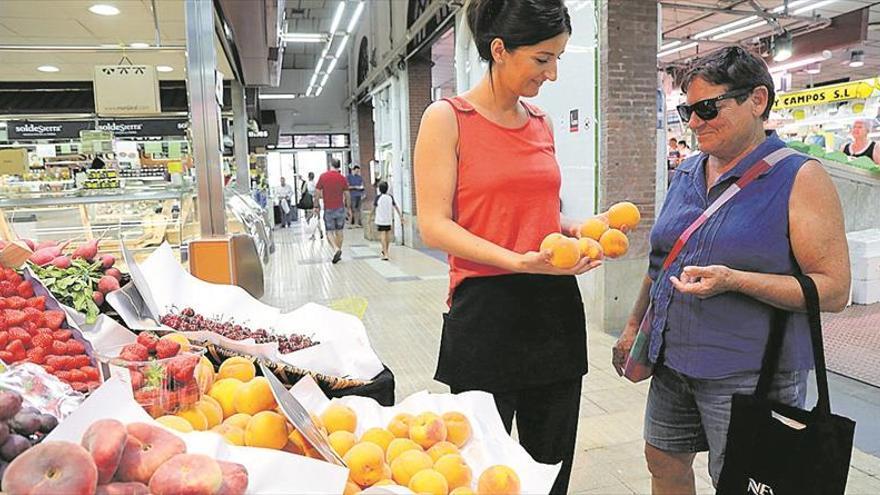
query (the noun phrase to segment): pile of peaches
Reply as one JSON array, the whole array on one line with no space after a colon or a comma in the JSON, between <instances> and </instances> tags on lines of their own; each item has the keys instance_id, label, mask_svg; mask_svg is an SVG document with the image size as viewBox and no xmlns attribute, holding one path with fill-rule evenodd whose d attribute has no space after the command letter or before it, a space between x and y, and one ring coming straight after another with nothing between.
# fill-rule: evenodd
<instances>
[{"instance_id":1,"label":"pile of peaches","mask_svg":"<svg viewBox=\"0 0 880 495\"><path fill-rule=\"evenodd\" d=\"M551 264L558 268L566 269L574 267L583 257L592 260L600 260L606 258L618 258L625 255L629 247L629 241L626 233L635 229L641 219L640 211L632 202L620 202L615 204L607 211L585 221L579 228L579 238L575 239L559 233L552 233L545 237L540 246L540 251L549 253Z\"/></svg>"}]
</instances>

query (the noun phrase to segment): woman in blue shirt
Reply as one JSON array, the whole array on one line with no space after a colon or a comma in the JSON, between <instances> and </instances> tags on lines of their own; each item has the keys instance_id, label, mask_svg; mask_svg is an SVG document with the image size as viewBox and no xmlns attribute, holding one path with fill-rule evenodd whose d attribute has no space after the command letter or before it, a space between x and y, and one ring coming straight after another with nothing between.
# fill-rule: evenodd
<instances>
[{"instance_id":1,"label":"woman in blue shirt","mask_svg":"<svg viewBox=\"0 0 880 495\"><path fill-rule=\"evenodd\" d=\"M663 261L683 231L722 193L762 157L785 146L775 133L763 130L774 99L774 84L763 60L739 47L728 47L695 62L681 85L688 102L678 110L698 139L700 152L678 166L664 205L651 234L650 268L631 316L614 349L612 361L619 374L650 300L654 311L649 357L655 365L645 412L645 452L654 494L695 493L693 461L696 452L709 450L709 472L716 485L722 468L733 393L753 394L774 313L779 310L796 313L788 318L781 358L770 397L792 405L803 406L808 372L813 362L804 298L793 273L802 272L816 281L823 311L842 311L849 297L850 273L842 210L835 186L819 163L797 153L784 159L748 185L695 232L668 270L662 270Z\"/></svg>"}]
</instances>

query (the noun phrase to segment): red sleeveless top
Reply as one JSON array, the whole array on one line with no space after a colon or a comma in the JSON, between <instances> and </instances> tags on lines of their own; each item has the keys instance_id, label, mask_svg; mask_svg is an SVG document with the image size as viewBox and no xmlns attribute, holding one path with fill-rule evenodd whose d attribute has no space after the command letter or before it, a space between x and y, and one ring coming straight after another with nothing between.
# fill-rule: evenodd
<instances>
[{"instance_id":1,"label":"red sleeveless top","mask_svg":"<svg viewBox=\"0 0 880 495\"><path fill-rule=\"evenodd\" d=\"M459 129L457 183L453 204L453 220L473 234L510 250L520 253L538 250L545 235L561 231L560 216L560 198L561 176L555 153L555 145L546 114L536 107L524 102L530 118L524 126L514 129L501 126L485 118L469 103L461 97L446 99L455 109ZM449 255L450 275L449 302L457 286L466 278L491 276L511 273L507 270Z\"/></svg>"}]
</instances>

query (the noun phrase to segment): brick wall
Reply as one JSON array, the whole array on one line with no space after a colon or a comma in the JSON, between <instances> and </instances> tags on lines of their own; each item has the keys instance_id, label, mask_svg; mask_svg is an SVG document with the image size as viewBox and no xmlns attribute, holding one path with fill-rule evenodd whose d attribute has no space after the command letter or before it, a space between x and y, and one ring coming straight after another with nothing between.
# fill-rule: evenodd
<instances>
[{"instance_id":1,"label":"brick wall","mask_svg":"<svg viewBox=\"0 0 880 495\"><path fill-rule=\"evenodd\" d=\"M375 197L375 189L372 183L373 181L374 172L371 168L370 163L375 157L375 140L374 135L373 108L371 103L363 103L358 105L356 111L357 117L358 155L358 161L361 167L361 173L364 178L366 195L365 196L365 202L368 208L372 205L373 198Z\"/></svg>"},{"instance_id":2,"label":"brick wall","mask_svg":"<svg viewBox=\"0 0 880 495\"><path fill-rule=\"evenodd\" d=\"M657 2L641 0L601 0L600 31L600 77L601 142L600 151L600 207L605 209L617 201L629 200L637 204L642 213L642 224L631 237L631 257L645 256L648 251L648 235L655 216L654 210L656 170L657 11Z\"/></svg>"},{"instance_id":3,"label":"brick wall","mask_svg":"<svg viewBox=\"0 0 880 495\"><path fill-rule=\"evenodd\" d=\"M409 122L410 152L408 167L410 171L410 178L412 179L412 168L415 145L422 116L424 112L431 103L432 71L431 73L432 63L430 59L430 51L426 50L423 54L416 56L409 60L407 66L408 88ZM415 188L412 187L412 213L417 215Z\"/></svg>"}]
</instances>

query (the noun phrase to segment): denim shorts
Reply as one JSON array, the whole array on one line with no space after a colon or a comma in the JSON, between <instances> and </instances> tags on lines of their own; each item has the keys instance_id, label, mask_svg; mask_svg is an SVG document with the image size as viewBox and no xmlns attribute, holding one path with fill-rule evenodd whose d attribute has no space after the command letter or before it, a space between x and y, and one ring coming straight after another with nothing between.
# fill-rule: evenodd
<instances>
[{"instance_id":1,"label":"denim shorts","mask_svg":"<svg viewBox=\"0 0 880 495\"><path fill-rule=\"evenodd\" d=\"M344 228L346 217L346 208L337 208L337 209L324 210L324 220L326 231L332 231L341 230Z\"/></svg>"},{"instance_id":2,"label":"denim shorts","mask_svg":"<svg viewBox=\"0 0 880 495\"><path fill-rule=\"evenodd\" d=\"M753 394L758 382L758 373L747 373L719 379L694 379L662 365L655 368L648 395L644 426L644 436L646 443L662 451L677 453L709 452L709 473L716 486L721 472L734 394ZM809 372L805 370L777 373L768 398L793 406L803 408L807 389L806 382Z\"/></svg>"}]
</instances>

